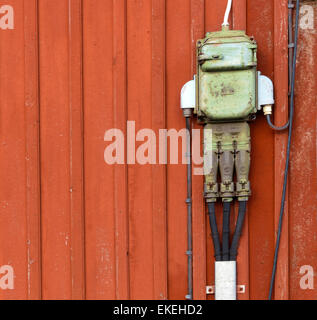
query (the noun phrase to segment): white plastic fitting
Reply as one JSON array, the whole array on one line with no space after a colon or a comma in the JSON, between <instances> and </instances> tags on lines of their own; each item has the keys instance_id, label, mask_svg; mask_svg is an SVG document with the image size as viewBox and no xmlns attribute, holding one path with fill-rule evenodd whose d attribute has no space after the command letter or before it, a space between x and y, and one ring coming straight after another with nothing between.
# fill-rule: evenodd
<instances>
[{"instance_id":1,"label":"white plastic fitting","mask_svg":"<svg viewBox=\"0 0 317 320\"><path fill-rule=\"evenodd\" d=\"M263 107L263 111L265 116L270 115L272 115L272 105L267 105Z\"/></svg>"},{"instance_id":2,"label":"white plastic fitting","mask_svg":"<svg viewBox=\"0 0 317 320\"><path fill-rule=\"evenodd\" d=\"M265 111L267 115L272 113L272 105L274 105L275 101L274 100L274 89L273 82L268 77L261 75L261 72L258 72L258 110L261 110L262 107L265 107ZM271 111L270 112L268 107L269 106L271 107Z\"/></svg>"},{"instance_id":3,"label":"white plastic fitting","mask_svg":"<svg viewBox=\"0 0 317 320\"><path fill-rule=\"evenodd\" d=\"M236 261L221 261L215 263L215 300L235 300L237 299L236 266Z\"/></svg>"}]
</instances>

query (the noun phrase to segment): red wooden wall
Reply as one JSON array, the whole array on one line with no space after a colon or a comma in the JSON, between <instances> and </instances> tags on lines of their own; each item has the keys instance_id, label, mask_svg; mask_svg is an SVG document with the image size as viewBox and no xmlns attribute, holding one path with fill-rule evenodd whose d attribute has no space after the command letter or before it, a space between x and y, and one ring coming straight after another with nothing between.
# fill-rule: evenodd
<instances>
[{"instance_id":1,"label":"red wooden wall","mask_svg":"<svg viewBox=\"0 0 317 320\"><path fill-rule=\"evenodd\" d=\"M108 143L103 140L107 129L116 128L125 131L127 120L135 121L137 130L150 127L156 132L163 128L184 129L184 119L179 107L179 95L182 85L193 77L195 70L195 42L207 31L220 30L227 0L5 0L0 5L9 4L14 8L14 30L0 30L0 265L11 265L14 270L14 290L0 290L0 299L184 299L187 290L186 223L186 167L182 165L107 165L104 160L104 151ZM316 168L316 59L317 41L316 28L310 29L301 28L296 93L296 116L289 188L275 292L275 299L317 299L317 289L300 289L300 268L305 264L317 269ZM281 195L287 134L271 132L263 116L259 115L257 121L251 124L253 141L251 178L253 190L239 255L239 285L246 285L246 293L239 295L239 299L266 299L268 295ZM257 39L259 46L259 69L275 81L276 96L275 123L282 124L287 118L288 75L287 54L287 0L234 0L231 20L234 28L246 30ZM206 299L206 285L213 285L213 254L202 194L204 179L195 175L193 192L194 270L194 299ZM313 7L315 27L317 11L316 0L304 3Z\"/></svg>"}]
</instances>

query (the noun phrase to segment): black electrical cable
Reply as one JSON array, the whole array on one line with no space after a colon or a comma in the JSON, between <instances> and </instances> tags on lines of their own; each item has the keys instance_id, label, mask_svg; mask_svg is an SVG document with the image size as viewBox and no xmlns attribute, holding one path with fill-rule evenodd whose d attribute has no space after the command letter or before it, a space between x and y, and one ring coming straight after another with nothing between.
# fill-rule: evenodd
<instances>
[{"instance_id":1,"label":"black electrical cable","mask_svg":"<svg viewBox=\"0 0 317 320\"><path fill-rule=\"evenodd\" d=\"M187 300L193 300L193 265L192 242L192 171L191 148L191 119L188 117L186 117L187 141L187 199L186 201L187 205L187 233L188 247L187 251L188 263L188 293L186 297Z\"/></svg>"},{"instance_id":2,"label":"black electrical cable","mask_svg":"<svg viewBox=\"0 0 317 320\"><path fill-rule=\"evenodd\" d=\"M293 70L293 55L294 51L293 40L293 10L294 6L293 1L295 0L288 0L288 29L289 53L288 66L289 64L289 75L291 75ZM291 76L289 76L289 93L291 89Z\"/></svg>"},{"instance_id":3,"label":"black electrical cable","mask_svg":"<svg viewBox=\"0 0 317 320\"><path fill-rule=\"evenodd\" d=\"M294 106L295 84L296 65L297 57L298 36L299 32L299 0L296 0L296 13L295 32L294 49L293 64L293 68L291 78L291 89L290 110L289 131L286 162L284 177L283 191L282 195L281 206L278 229L274 259L271 281L270 286L269 296L269 300L272 300L274 286L277 266L281 235L282 231L284 211L285 205L286 196L288 179L288 175L290 159L290 155L292 138L292 134L294 113Z\"/></svg>"},{"instance_id":4,"label":"black electrical cable","mask_svg":"<svg viewBox=\"0 0 317 320\"><path fill-rule=\"evenodd\" d=\"M223 213L223 226L222 243L222 247L223 261L229 261L230 247L230 216L231 206L231 202L224 202Z\"/></svg>"},{"instance_id":5,"label":"black electrical cable","mask_svg":"<svg viewBox=\"0 0 317 320\"><path fill-rule=\"evenodd\" d=\"M213 241L214 247L215 257L216 261L222 261L221 245L218 231L216 219L215 208L215 203L211 202L213 203L208 203L208 210L210 226L212 234Z\"/></svg>"},{"instance_id":6,"label":"black electrical cable","mask_svg":"<svg viewBox=\"0 0 317 320\"><path fill-rule=\"evenodd\" d=\"M287 129L288 127L289 129L290 121L286 122L288 123L283 126L275 126L271 121L271 116L269 115L267 115L266 118L269 125L273 130L279 131L283 131Z\"/></svg>"},{"instance_id":7,"label":"black electrical cable","mask_svg":"<svg viewBox=\"0 0 317 320\"><path fill-rule=\"evenodd\" d=\"M294 6L292 2L293 2L293 0L289 0L288 5L289 9L288 20L289 29L288 27L289 35L289 42L290 46L289 47L289 72L290 76L292 74L293 66L293 55L294 47L293 49L292 21L293 19L292 10ZM271 119L271 115L266 115L267 122L272 129L278 131L283 131L289 128L290 121L288 119L288 122L283 126L276 126L272 123ZM291 77L289 77L289 90L291 90Z\"/></svg>"},{"instance_id":8,"label":"black electrical cable","mask_svg":"<svg viewBox=\"0 0 317 320\"><path fill-rule=\"evenodd\" d=\"M238 253L238 249L239 243L241 236L245 218L247 205L247 201L240 201L239 204L239 210L237 222L236 227L231 246L230 251L230 261L236 261Z\"/></svg>"}]
</instances>

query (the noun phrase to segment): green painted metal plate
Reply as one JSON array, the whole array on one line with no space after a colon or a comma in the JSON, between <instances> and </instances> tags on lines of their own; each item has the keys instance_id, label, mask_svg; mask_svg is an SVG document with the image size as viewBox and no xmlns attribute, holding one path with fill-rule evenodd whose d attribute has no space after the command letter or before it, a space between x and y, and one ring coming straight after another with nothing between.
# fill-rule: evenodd
<instances>
[{"instance_id":1,"label":"green painted metal plate","mask_svg":"<svg viewBox=\"0 0 317 320\"><path fill-rule=\"evenodd\" d=\"M255 82L256 72L253 68L248 70L230 71L208 72L202 73L200 78L199 95L199 103L200 109L210 120L216 120L245 119L252 113L256 113L256 80Z\"/></svg>"}]
</instances>

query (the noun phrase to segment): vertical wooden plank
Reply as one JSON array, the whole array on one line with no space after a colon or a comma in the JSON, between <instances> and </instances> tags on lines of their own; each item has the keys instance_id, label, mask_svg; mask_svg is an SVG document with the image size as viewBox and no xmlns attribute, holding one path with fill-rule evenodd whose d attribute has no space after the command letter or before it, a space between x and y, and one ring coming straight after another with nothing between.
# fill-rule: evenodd
<instances>
[{"instance_id":1,"label":"vertical wooden plank","mask_svg":"<svg viewBox=\"0 0 317 320\"><path fill-rule=\"evenodd\" d=\"M154 261L153 250L154 246L153 239L153 205L154 193L152 180L152 165L148 164L141 164L135 158L135 165L131 160L128 170L129 192L129 222L130 276L131 299L153 299L155 294L154 291L154 272L153 265ZM135 121L135 132L137 133L143 129L152 127L153 115L156 111L152 109L152 52L152 1L148 1L142 0L137 2L129 0L127 3L127 12L128 30L127 34L128 68L128 121ZM139 140L136 144L136 151L143 142Z\"/></svg>"},{"instance_id":2,"label":"vertical wooden plank","mask_svg":"<svg viewBox=\"0 0 317 320\"><path fill-rule=\"evenodd\" d=\"M288 42L288 0L274 0L274 75L276 95L275 112L275 121L276 125L284 125L288 119ZM275 300L287 300L289 297L289 240L288 191L287 196L284 216L282 237L280 246L278 264L275 283ZM283 185L287 144L287 131L275 134L275 191L275 229L277 233L281 205L282 189Z\"/></svg>"},{"instance_id":3,"label":"vertical wooden plank","mask_svg":"<svg viewBox=\"0 0 317 320\"><path fill-rule=\"evenodd\" d=\"M82 148L81 105L80 28L80 0L65 0L55 3L45 0L39 3L40 66L40 83L41 93L40 97L41 109L41 154L42 238L42 287L44 299L73 299L83 298L83 281L82 184Z\"/></svg>"},{"instance_id":4,"label":"vertical wooden plank","mask_svg":"<svg viewBox=\"0 0 317 320\"><path fill-rule=\"evenodd\" d=\"M180 106L180 93L183 85L188 81L192 79L191 66L191 36L190 31L191 25L190 2L181 0L166 1L166 16L167 22L166 47L167 51L166 62L166 86L168 89L166 93L167 113L167 126L168 130L174 129L178 131L185 128L185 121ZM184 300L188 290L187 285L187 209L185 201L187 197L186 180L186 166L181 164L183 154L181 143L179 142L178 158L179 165L171 164L169 159L170 151L168 154L167 177L167 195L168 201L167 205L168 217L168 295L169 299Z\"/></svg>"},{"instance_id":5,"label":"vertical wooden plank","mask_svg":"<svg viewBox=\"0 0 317 320\"><path fill-rule=\"evenodd\" d=\"M269 127L264 116L259 111L256 121L250 123L252 140L251 165L250 177L252 192L248 206L249 231L250 287L250 299L267 299L268 295L272 268L272 262L274 251L274 188L268 188L265 186L274 186L274 132ZM265 75L273 79L274 57L274 30L273 26L274 10L274 1L260 0L256 2L250 0L247 4L247 32L249 36L254 36L258 44L258 69Z\"/></svg>"},{"instance_id":6,"label":"vertical wooden plank","mask_svg":"<svg viewBox=\"0 0 317 320\"><path fill-rule=\"evenodd\" d=\"M247 210L243 231L241 237L238 252L237 263L238 281L237 279L238 285L245 285L245 294L239 294L238 297L239 300L249 300L250 296L249 271L249 214ZM247 22L247 15L246 0L237 0L233 2L233 9L232 7L233 15L233 30L246 30ZM238 201L235 201L233 212L237 219L239 205ZM236 224L236 218L235 221L234 227L231 228L232 235Z\"/></svg>"},{"instance_id":7,"label":"vertical wooden plank","mask_svg":"<svg viewBox=\"0 0 317 320\"><path fill-rule=\"evenodd\" d=\"M115 165L114 172L114 184L115 228L116 269L116 299L127 299L130 297L129 286L129 248L128 203L128 191L127 166L126 162L122 165ZM127 97L127 69L126 60L127 56L126 45L126 0L113 0L113 97L114 127L119 129L126 135L127 107L126 103ZM128 159L125 155L125 161Z\"/></svg>"},{"instance_id":8,"label":"vertical wooden plank","mask_svg":"<svg viewBox=\"0 0 317 320\"><path fill-rule=\"evenodd\" d=\"M114 233L115 225L114 183L123 183L119 181L114 181L114 167L104 162L104 155L105 147L104 136L106 131L114 128L113 95L113 66L114 62L113 55L113 2L101 0L83 0L83 13L84 35L83 41L84 55L84 133L85 191L86 268L86 299L116 299L116 265L115 246L116 238Z\"/></svg>"},{"instance_id":9,"label":"vertical wooden plank","mask_svg":"<svg viewBox=\"0 0 317 320\"><path fill-rule=\"evenodd\" d=\"M41 160L42 234L42 241L43 299L71 299L71 281L70 252L69 242L70 238L70 207L69 196L70 188L68 178L70 173L69 168L69 117L68 84L68 26L67 22L68 12L68 1L60 1L56 3L45 0L39 2L40 65L40 83L41 93L40 97L41 111Z\"/></svg>"},{"instance_id":10,"label":"vertical wooden plank","mask_svg":"<svg viewBox=\"0 0 317 320\"><path fill-rule=\"evenodd\" d=\"M154 299L159 300L167 299L167 228L166 183L166 164L158 164L152 166L152 195L153 233L153 265ZM152 0L152 77L151 81L152 85L152 129L156 133L156 137L159 137L159 129L166 129L165 90L165 4L165 0Z\"/></svg>"},{"instance_id":11,"label":"vertical wooden plank","mask_svg":"<svg viewBox=\"0 0 317 320\"><path fill-rule=\"evenodd\" d=\"M193 272L194 294L194 299L199 300L206 300L206 287L207 283L206 278L206 221L203 193L204 184L202 176L193 175L193 180ZM196 42L204 37L205 25L205 0L191 0L191 68L193 76L196 72ZM203 134L201 126L196 124L195 121L193 128L201 130L201 138Z\"/></svg>"},{"instance_id":12,"label":"vertical wooden plank","mask_svg":"<svg viewBox=\"0 0 317 320\"><path fill-rule=\"evenodd\" d=\"M316 273L317 259L317 222L316 218L317 196L317 165L316 149L317 127L317 114L316 110L317 100L316 88L317 78L317 64L314 56L317 49L317 1L303 2L300 7L309 6L301 9L298 49L298 60L296 72L296 94L295 107L294 130L291 158L290 175L290 202L289 206L290 240L290 299L295 300L317 300L316 276L314 279L314 274L310 274L310 281L303 281L308 274L309 268ZM310 23L310 28L304 23ZM314 286L307 286L312 283L312 279Z\"/></svg>"},{"instance_id":13,"label":"vertical wooden plank","mask_svg":"<svg viewBox=\"0 0 317 320\"><path fill-rule=\"evenodd\" d=\"M190 2L191 8L191 54L192 52L191 61L191 66L193 75L197 72L196 68L197 64L196 55L196 45L198 40L203 38L204 37L205 27L205 0L191 0L191 4Z\"/></svg>"},{"instance_id":14,"label":"vertical wooden plank","mask_svg":"<svg viewBox=\"0 0 317 320\"><path fill-rule=\"evenodd\" d=\"M24 82L25 90L25 105L26 137L26 203L27 225L28 284L28 298L32 300L41 299L41 258L40 241L41 237L40 222L40 173L39 150L39 122L38 79L38 20L38 7L37 0L28 1L24 0L24 27L25 55L25 78Z\"/></svg>"},{"instance_id":15,"label":"vertical wooden plank","mask_svg":"<svg viewBox=\"0 0 317 320\"><path fill-rule=\"evenodd\" d=\"M205 30L206 32L219 31L222 29L222 24L224 20L224 17L227 5L227 0L223 0L219 1L215 0L205 0ZM232 11L229 17L229 20L231 28L232 28ZM236 0L232 1L235 2Z\"/></svg>"},{"instance_id":16,"label":"vertical wooden plank","mask_svg":"<svg viewBox=\"0 0 317 320\"><path fill-rule=\"evenodd\" d=\"M233 10L233 29L238 30L246 30L247 26L247 0L234 0L233 3L232 12Z\"/></svg>"},{"instance_id":17,"label":"vertical wooden plank","mask_svg":"<svg viewBox=\"0 0 317 320\"><path fill-rule=\"evenodd\" d=\"M31 104L35 101L30 96L30 100L26 99L26 94L33 92L35 83L30 84L26 89L24 85L26 72L34 62L29 50L24 50L25 42L32 35L36 37L36 33L24 17L25 12L21 1L7 1L6 4L12 6L14 13L14 29L0 30L0 67L1 71L0 92L1 101L0 116L0 150L1 154L0 161L0 266L11 266L13 273L9 282L12 286L4 290L0 289L0 299L25 299L39 294L37 288L39 284L34 282L34 288L30 281L36 281L36 267L39 266L36 253L36 239L33 232L37 230L31 230L31 220L37 216L36 208L37 204L36 191L36 173L32 171L32 167L36 165L36 152L30 145L30 137L36 130L32 117L36 112L37 107L36 103L26 110L28 100ZM31 258L35 258L34 269L31 265ZM35 149L38 142L35 139L34 143ZM23 30L26 23L28 31ZM29 60L26 69L25 60ZM26 158L30 151L30 159Z\"/></svg>"},{"instance_id":18,"label":"vertical wooden plank","mask_svg":"<svg viewBox=\"0 0 317 320\"><path fill-rule=\"evenodd\" d=\"M72 299L80 300L85 298L85 265L84 244L85 240L84 231L84 192L83 169L83 132L82 79L82 0L68 0L69 20L68 19L69 26L68 32L69 40L68 50L69 50L69 89L70 135L70 198L71 234L70 246L71 254L72 290Z\"/></svg>"}]
</instances>

